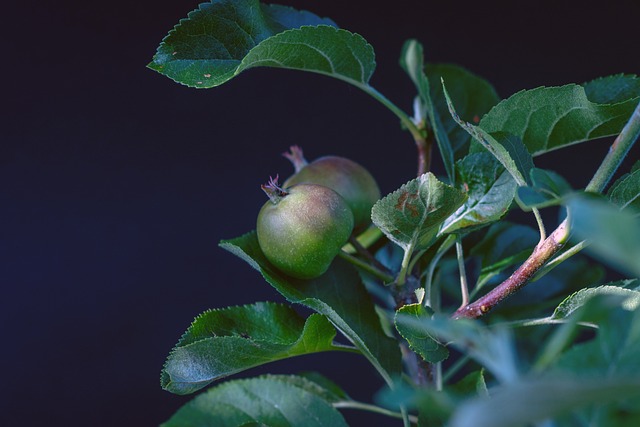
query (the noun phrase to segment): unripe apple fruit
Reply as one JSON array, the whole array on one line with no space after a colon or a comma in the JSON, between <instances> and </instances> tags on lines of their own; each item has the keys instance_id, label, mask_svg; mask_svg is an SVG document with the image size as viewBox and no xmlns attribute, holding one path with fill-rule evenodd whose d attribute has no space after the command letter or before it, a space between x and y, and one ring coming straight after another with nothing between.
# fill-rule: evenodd
<instances>
[{"instance_id":1,"label":"unripe apple fruit","mask_svg":"<svg viewBox=\"0 0 640 427\"><path fill-rule=\"evenodd\" d=\"M257 220L257 236L260 247L268 260L276 267L288 275L301 279L311 279L322 275L329 267L332 261L347 241L353 230L354 220L351 210L343 198L330 188L314 184L298 184L284 190L278 186L276 179L261 187L270 198L260 210Z\"/></svg>"},{"instance_id":2,"label":"unripe apple fruit","mask_svg":"<svg viewBox=\"0 0 640 427\"><path fill-rule=\"evenodd\" d=\"M361 232L371 224L371 208L380 198L380 190L373 176L361 165L344 157L334 156L323 156L309 163L304 159L302 149L293 145L290 152L284 154L294 165L296 173L286 180L283 186L285 188L296 184L305 183L318 184L332 189L343 197L352 211L354 218L354 229L355 233Z\"/></svg>"}]
</instances>

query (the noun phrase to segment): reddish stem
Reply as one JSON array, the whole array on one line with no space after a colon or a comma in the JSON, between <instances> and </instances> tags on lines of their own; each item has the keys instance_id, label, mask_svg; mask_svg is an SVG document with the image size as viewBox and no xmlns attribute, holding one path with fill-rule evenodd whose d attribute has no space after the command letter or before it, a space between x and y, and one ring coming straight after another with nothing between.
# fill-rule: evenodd
<instances>
[{"instance_id":1,"label":"reddish stem","mask_svg":"<svg viewBox=\"0 0 640 427\"><path fill-rule=\"evenodd\" d=\"M507 279L488 293L476 301L458 309L452 316L454 319L463 318L478 318L492 310L500 302L527 284L534 274L562 248L568 237L568 221L566 220L559 225L557 229L535 248L533 252L525 262Z\"/></svg>"}]
</instances>

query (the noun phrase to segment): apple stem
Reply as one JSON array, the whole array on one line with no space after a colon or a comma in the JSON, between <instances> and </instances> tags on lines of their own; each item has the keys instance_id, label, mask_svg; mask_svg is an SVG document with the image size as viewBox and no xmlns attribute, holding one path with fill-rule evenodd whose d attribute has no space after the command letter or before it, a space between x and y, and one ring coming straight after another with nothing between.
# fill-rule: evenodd
<instances>
[{"instance_id":1,"label":"apple stem","mask_svg":"<svg viewBox=\"0 0 640 427\"><path fill-rule=\"evenodd\" d=\"M300 172L308 163L304 157L302 147L295 145L292 146L290 146L290 151L283 153L283 156L289 160L293 165L296 173Z\"/></svg>"},{"instance_id":2,"label":"apple stem","mask_svg":"<svg viewBox=\"0 0 640 427\"><path fill-rule=\"evenodd\" d=\"M268 183L261 185L261 189L266 193L272 203L275 204L279 203L283 198L290 193L287 192L278 185L278 181L279 177L277 174L275 178L270 177Z\"/></svg>"}]
</instances>

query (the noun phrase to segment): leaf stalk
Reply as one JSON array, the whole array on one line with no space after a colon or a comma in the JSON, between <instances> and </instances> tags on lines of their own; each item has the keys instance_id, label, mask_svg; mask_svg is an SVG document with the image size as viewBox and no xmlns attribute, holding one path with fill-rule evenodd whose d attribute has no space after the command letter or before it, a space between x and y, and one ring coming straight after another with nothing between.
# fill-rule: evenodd
<instances>
[{"instance_id":1,"label":"leaf stalk","mask_svg":"<svg viewBox=\"0 0 640 427\"><path fill-rule=\"evenodd\" d=\"M640 102L628 121L618 136L617 136L600 166L587 186L585 190L591 192L601 193L606 187L613 176L633 145L640 136Z\"/></svg>"},{"instance_id":2,"label":"leaf stalk","mask_svg":"<svg viewBox=\"0 0 640 427\"><path fill-rule=\"evenodd\" d=\"M418 170L417 175L419 176L425 173L429 170L431 145L428 141L425 130L419 128L407 114L374 88L368 85L357 84L358 87L380 102L397 116L401 122L412 135L418 151Z\"/></svg>"},{"instance_id":3,"label":"leaf stalk","mask_svg":"<svg viewBox=\"0 0 640 427\"><path fill-rule=\"evenodd\" d=\"M361 410L372 412L384 415L395 418L403 418L403 415L400 413L391 411L384 408L374 405L356 401L341 401L333 404L334 408L356 409ZM408 419L414 424L418 422L418 418L412 415L408 415Z\"/></svg>"},{"instance_id":4,"label":"leaf stalk","mask_svg":"<svg viewBox=\"0 0 640 427\"><path fill-rule=\"evenodd\" d=\"M362 260L344 251L340 251L337 255L354 265L356 267L364 271L373 275L385 283L390 283L394 281L394 277L393 276Z\"/></svg>"}]
</instances>

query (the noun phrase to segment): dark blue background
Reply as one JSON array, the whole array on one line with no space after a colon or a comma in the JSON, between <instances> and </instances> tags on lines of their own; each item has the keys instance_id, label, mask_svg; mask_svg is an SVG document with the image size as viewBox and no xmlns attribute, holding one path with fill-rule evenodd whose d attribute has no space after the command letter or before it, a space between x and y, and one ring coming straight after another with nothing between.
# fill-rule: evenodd
<instances>
[{"instance_id":1,"label":"dark blue background","mask_svg":"<svg viewBox=\"0 0 640 427\"><path fill-rule=\"evenodd\" d=\"M358 90L336 80L312 74L270 69L252 70L216 90L195 90L182 87L144 67L169 29L198 3L139 0L135 2L25 2L2 13L2 107L0 134L0 318L2 377L0 388L0 425L158 425L188 399L161 391L158 379L164 358L193 318L206 309L282 298L241 261L217 247L217 242L253 229L256 213L265 199L258 186L273 174L289 175L291 168L280 155L290 144L301 144L310 158L331 153L350 157L369 168L386 194L414 176L415 149L393 115ZM403 40L414 36L425 44L428 61L458 63L492 81L503 97L520 89L582 81L619 72L640 73L637 25L640 8L637 1L598 2L597 7L584 2L487 2L403 1L388 5L359 0L281 2L329 16L345 28L361 33L377 50L378 69L371 83L406 110L410 108L414 90L396 63ZM277 372L289 373L316 368L338 381L356 398L368 400L382 382L364 360L352 355L326 354L283 361L248 373ZM575 186L585 185L609 145L606 140L557 152L558 160L539 158L536 164L558 170L569 166ZM352 425L363 425L367 417L351 417Z\"/></svg>"}]
</instances>

